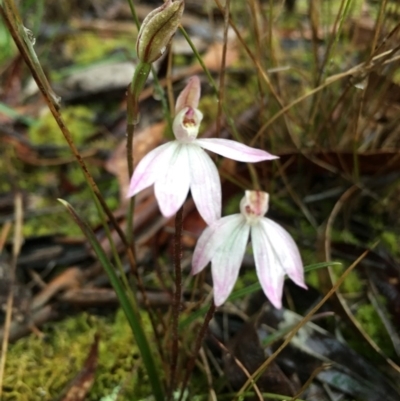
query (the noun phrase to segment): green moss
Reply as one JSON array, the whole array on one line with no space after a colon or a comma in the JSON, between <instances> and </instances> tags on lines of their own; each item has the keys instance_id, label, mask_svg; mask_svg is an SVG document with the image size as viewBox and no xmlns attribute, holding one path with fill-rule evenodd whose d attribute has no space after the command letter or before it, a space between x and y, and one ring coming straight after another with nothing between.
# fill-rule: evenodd
<instances>
[{"instance_id":1,"label":"green moss","mask_svg":"<svg viewBox=\"0 0 400 401\"><path fill-rule=\"evenodd\" d=\"M359 242L352 232L346 229L342 230L332 229L331 235L331 239L332 241L345 242L351 244L355 244L355 245L359 244Z\"/></svg>"},{"instance_id":2,"label":"green moss","mask_svg":"<svg viewBox=\"0 0 400 401\"><path fill-rule=\"evenodd\" d=\"M83 235L80 229L63 207L57 200L57 189L54 196L44 196L34 195L34 191L29 197L31 206L35 209L35 214L27 216L24 222L23 233L25 237L54 234L63 234L69 236L82 237ZM97 210L91 196L90 190L85 185L81 190L68 196L66 200L72 204L81 216L84 216L91 226L96 226L100 221ZM113 210L117 205L118 201L116 196L108 196L106 202ZM30 177L29 182L28 191L32 191L32 185L41 181L39 172L35 177Z\"/></svg>"},{"instance_id":3,"label":"green moss","mask_svg":"<svg viewBox=\"0 0 400 401\"><path fill-rule=\"evenodd\" d=\"M358 272L353 271L349 273L341 287L341 291L347 293L357 293L361 291L363 287L362 283L357 273Z\"/></svg>"},{"instance_id":4,"label":"green moss","mask_svg":"<svg viewBox=\"0 0 400 401\"><path fill-rule=\"evenodd\" d=\"M201 97L199 104L199 109L203 114L202 127L201 131L203 131L208 125L216 121L218 107L216 106L218 105L216 97L213 95L206 95Z\"/></svg>"},{"instance_id":5,"label":"green moss","mask_svg":"<svg viewBox=\"0 0 400 401\"><path fill-rule=\"evenodd\" d=\"M400 256L400 252L398 244L399 235L393 232L388 231L384 231L381 235L381 240L383 244L384 245L388 248L389 252L394 255Z\"/></svg>"},{"instance_id":6,"label":"green moss","mask_svg":"<svg viewBox=\"0 0 400 401\"><path fill-rule=\"evenodd\" d=\"M80 229L72 219L69 214L62 209L58 213L54 212L50 214L42 215L37 216L26 221L23 228L23 236L27 238L30 237L35 237L43 235L55 234L64 235L77 238L82 238L83 235Z\"/></svg>"},{"instance_id":7,"label":"green moss","mask_svg":"<svg viewBox=\"0 0 400 401\"><path fill-rule=\"evenodd\" d=\"M319 288L319 280L318 271L316 270L314 270L309 272L305 275L306 283L310 286L315 288Z\"/></svg>"},{"instance_id":8,"label":"green moss","mask_svg":"<svg viewBox=\"0 0 400 401\"><path fill-rule=\"evenodd\" d=\"M35 335L31 335L18 341L9 348L4 384L3 401L11 401L52 400L57 397L69 382L82 368L96 333L100 334L98 366L93 387L85 400L90 401L96 401L106 394L110 394L116 386L121 385L128 400L135 399L139 396L148 395L149 391L147 379L141 368L138 349L135 344L128 324L122 311L118 311L114 319L96 317L83 313L60 322L48 325L45 329L46 339L40 339ZM150 327L147 316L143 314L144 328L150 334Z\"/></svg>"},{"instance_id":9,"label":"green moss","mask_svg":"<svg viewBox=\"0 0 400 401\"><path fill-rule=\"evenodd\" d=\"M76 145L83 144L85 140L96 132L96 127L93 122L95 115L94 111L84 106L71 106L62 110L61 114L74 140ZM30 127L28 134L31 141L35 144L63 145L67 145L65 139L51 113L48 111L40 118L37 123Z\"/></svg>"},{"instance_id":10,"label":"green moss","mask_svg":"<svg viewBox=\"0 0 400 401\"><path fill-rule=\"evenodd\" d=\"M79 35L73 36L69 38L65 45L66 55L70 57L77 65L87 65L106 58L109 54L113 53L117 49L123 49L126 51L130 52L135 49L135 41L136 35L134 27L132 30L132 35L127 34L118 36L109 37L105 38L91 32L79 32Z\"/></svg>"},{"instance_id":11,"label":"green moss","mask_svg":"<svg viewBox=\"0 0 400 401\"><path fill-rule=\"evenodd\" d=\"M358 293L363 289L363 284L356 271L352 270L354 271L350 272L341 286L340 289L341 292L351 294ZM332 267L333 275L333 280L336 281L344 272L347 268L347 264L343 263L342 265L336 265Z\"/></svg>"},{"instance_id":12,"label":"green moss","mask_svg":"<svg viewBox=\"0 0 400 401\"><path fill-rule=\"evenodd\" d=\"M386 355L391 358L394 357L394 351L389 337L384 327L380 318L373 305L369 304L366 304L359 306L355 314L356 319L359 321L363 328L366 332L374 341L384 353ZM359 352L365 355L365 346L357 341L353 341L352 346ZM375 356L369 354L366 356Z\"/></svg>"},{"instance_id":13,"label":"green moss","mask_svg":"<svg viewBox=\"0 0 400 401\"><path fill-rule=\"evenodd\" d=\"M254 93L258 93L257 84L257 78L253 73L245 80L239 80L234 77L229 80L225 88L224 104L228 113L228 116L235 121L238 116L254 104ZM202 131L203 129L216 121L218 110L218 100L214 94L210 94L201 97L199 107L203 114ZM247 68L242 66L241 66L238 68ZM221 113L225 113L223 109Z\"/></svg>"}]
</instances>

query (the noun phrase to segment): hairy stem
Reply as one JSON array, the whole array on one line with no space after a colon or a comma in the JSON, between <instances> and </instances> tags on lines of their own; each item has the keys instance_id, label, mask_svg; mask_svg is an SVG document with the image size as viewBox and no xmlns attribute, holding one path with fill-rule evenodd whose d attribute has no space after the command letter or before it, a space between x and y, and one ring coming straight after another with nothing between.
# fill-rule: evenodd
<instances>
[{"instance_id":1,"label":"hairy stem","mask_svg":"<svg viewBox=\"0 0 400 401\"><path fill-rule=\"evenodd\" d=\"M179 333L178 329L180 309L181 307L182 281L181 268L182 246L182 232L183 210L183 205L177 213L175 219L174 251L175 288L173 300L172 321L172 352L170 370L170 381L169 400L173 392L176 380L176 373L178 357Z\"/></svg>"},{"instance_id":2,"label":"hairy stem","mask_svg":"<svg viewBox=\"0 0 400 401\"><path fill-rule=\"evenodd\" d=\"M201 347L202 343L208 328L210 322L214 314L216 308L214 302L212 302L208 310L203 322L202 326L196 339L195 345L192 357L188 362L185 376L182 382L180 395L178 401L181 401L186 387L189 379L194 368L197 356Z\"/></svg>"}]
</instances>

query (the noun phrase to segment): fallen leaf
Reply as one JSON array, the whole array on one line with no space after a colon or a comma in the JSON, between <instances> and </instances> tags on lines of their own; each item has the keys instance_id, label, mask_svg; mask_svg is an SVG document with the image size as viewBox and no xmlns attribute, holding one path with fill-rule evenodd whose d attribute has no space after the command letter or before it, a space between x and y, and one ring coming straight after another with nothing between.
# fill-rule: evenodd
<instances>
[{"instance_id":1,"label":"fallen leaf","mask_svg":"<svg viewBox=\"0 0 400 401\"><path fill-rule=\"evenodd\" d=\"M69 384L64 392L63 396L60 399L60 401L84 401L88 392L91 388L94 382L95 372L97 367L98 359L98 347L99 337L100 336L96 335L93 343L90 350L87 358L82 369Z\"/></svg>"}]
</instances>

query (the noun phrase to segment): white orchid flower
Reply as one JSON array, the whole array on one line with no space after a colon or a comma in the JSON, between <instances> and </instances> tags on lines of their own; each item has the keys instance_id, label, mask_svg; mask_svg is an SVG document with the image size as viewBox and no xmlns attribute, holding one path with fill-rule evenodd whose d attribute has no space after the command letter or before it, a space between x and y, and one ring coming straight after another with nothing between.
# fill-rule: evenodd
<instances>
[{"instance_id":1,"label":"white orchid flower","mask_svg":"<svg viewBox=\"0 0 400 401\"><path fill-rule=\"evenodd\" d=\"M176 213L183 204L190 190L194 201L200 214L207 224L211 224L221 217L221 184L217 169L210 157L203 149L208 150L234 160L253 163L278 158L263 150L252 148L232 140L212 138L197 139L198 132L203 115L197 108L200 95L200 82L197 76L191 78L188 84L177 99L176 109L177 113L173 123L173 130L176 140L162 145L148 153L138 164L131 179L128 197L132 197L142 190L154 184L155 190L155 195L162 213L166 217L170 217Z\"/></svg>"},{"instance_id":2,"label":"white orchid flower","mask_svg":"<svg viewBox=\"0 0 400 401\"><path fill-rule=\"evenodd\" d=\"M240 267L243 259L250 234L255 261L257 275L264 293L275 307L279 309L282 305L281 300L282 296L285 273L300 287L306 288L303 275L303 265L299 251L293 239L285 229L273 221L264 216L268 209L269 195L261 191L246 191L240 205L240 213L221 218L208 227L201 235L194 250L192 266L192 274L196 274L203 270L207 264L211 261L215 305L219 306L224 303L230 294L238 277Z\"/></svg>"}]
</instances>

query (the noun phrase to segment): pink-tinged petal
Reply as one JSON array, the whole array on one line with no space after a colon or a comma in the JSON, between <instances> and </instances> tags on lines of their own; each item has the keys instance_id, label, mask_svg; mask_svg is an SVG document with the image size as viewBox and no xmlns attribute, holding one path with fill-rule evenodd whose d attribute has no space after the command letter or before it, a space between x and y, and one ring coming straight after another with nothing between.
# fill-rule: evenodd
<instances>
[{"instance_id":1,"label":"pink-tinged petal","mask_svg":"<svg viewBox=\"0 0 400 401\"><path fill-rule=\"evenodd\" d=\"M217 250L212 258L212 271L214 298L214 302L216 306L222 305L226 300L232 291L237 279L244 255L249 236L250 227L244 220L241 224L237 225L235 229L229 233L225 241Z\"/></svg>"},{"instance_id":2,"label":"pink-tinged petal","mask_svg":"<svg viewBox=\"0 0 400 401\"><path fill-rule=\"evenodd\" d=\"M157 178L160 174L164 174L166 168L169 162L170 157L172 156L176 148L179 144L176 140L162 145L152 150L139 162L134 171L130 184L127 197L132 197L142 190L154 184Z\"/></svg>"},{"instance_id":3,"label":"pink-tinged petal","mask_svg":"<svg viewBox=\"0 0 400 401\"><path fill-rule=\"evenodd\" d=\"M170 217L176 213L183 204L189 191L190 181L190 172L188 159L186 145L179 144L175 149L174 153L169 159L169 164L166 168L163 174L160 174L155 181L155 194L162 214L166 217Z\"/></svg>"},{"instance_id":4,"label":"pink-tinged petal","mask_svg":"<svg viewBox=\"0 0 400 401\"><path fill-rule=\"evenodd\" d=\"M283 286L285 273L278 257L278 256L271 243L270 238L271 233L269 233L266 226L261 222L251 227L251 238L257 274L262 288L267 297L276 308L280 309L282 305L281 298L282 298Z\"/></svg>"},{"instance_id":5,"label":"pink-tinged petal","mask_svg":"<svg viewBox=\"0 0 400 401\"><path fill-rule=\"evenodd\" d=\"M201 138L203 139L198 139L194 142L203 148L228 158L239 161L244 162L258 162L267 160L271 160L279 158L278 156L275 156L263 150L250 147L235 141L231 140L216 138Z\"/></svg>"},{"instance_id":6,"label":"pink-tinged petal","mask_svg":"<svg viewBox=\"0 0 400 401\"><path fill-rule=\"evenodd\" d=\"M192 76L189 80L186 86L179 95L176 102L175 112L177 113L181 110L186 107L190 107L196 109L198 106L201 92L201 88L200 81L198 76Z\"/></svg>"},{"instance_id":7,"label":"pink-tinged petal","mask_svg":"<svg viewBox=\"0 0 400 401\"><path fill-rule=\"evenodd\" d=\"M289 233L281 226L275 222L267 218L263 218L261 222L268 233L271 244L278 256L282 267L287 275L300 287L307 288L304 282L304 269L299 250L295 242Z\"/></svg>"},{"instance_id":8,"label":"pink-tinged petal","mask_svg":"<svg viewBox=\"0 0 400 401\"><path fill-rule=\"evenodd\" d=\"M257 273L262 287L265 293L275 307L280 309L283 287L284 278L285 272L298 285L305 288L303 273L303 266L298 248L291 236L285 229L270 219L264 218L258 224L253 226L251 234Z\"/></svg>"},{"instance_id":9,"label":"pink-tinged petal","mask_svg":"<svg viewBox=\"0 0 400 401\"><path fill-rule=\"evenodd\" d=\"M190 163L191 181L190 188L193 199L200 214L207 224L210 225L221 217L221 204L222 200L220 179L217 168L205 151L196 145L188 145L186 144Z\"/></svg>"},{"instance_id":10,"label":"pink-tinged petal","mask_svg":"<svg viewBox=\"0 0 400 401\"><path fill-rule=\"evenodd\" d=\"M212 259L216 252L229 237L231 233L244 223L245 220L241 214L235 214L233 215L224 217L205 229L198 240L193 254L192 265L192 269L191 273L194 275L200 272Z\"/></svg>"}]
</instances>

